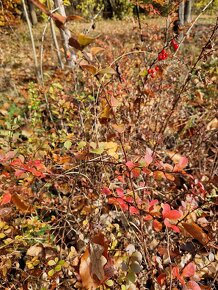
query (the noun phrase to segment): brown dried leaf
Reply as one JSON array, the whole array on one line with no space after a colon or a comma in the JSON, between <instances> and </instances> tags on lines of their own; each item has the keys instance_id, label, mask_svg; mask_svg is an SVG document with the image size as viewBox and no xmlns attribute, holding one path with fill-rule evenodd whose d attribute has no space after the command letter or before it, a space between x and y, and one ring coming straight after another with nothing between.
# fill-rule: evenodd
<instances>
[{"instance_id":1,"label":"brown dried leaf","mask_svg":"<svg viewBox=\"0 0 218 290\"><path fill-rule=\"evenodd\" d=\"M82 69L86 70L92 74L95 75L97 71L97 68L95 66L91 65L80 65Z\"/></svg>"},{"instance_id":2,"label":"brown dried leaf","mask_svg":"<svg viewBox=\"0 0 218 290\"><path fill-rule=\"evenodd\" d=\"M77 21L84 20L84 18L78 15L69 15L71 16L67 16L66 20L67 22L72 21Z\"/></svg>"},{"instance_id":3,"label":"brown dried leaf","mask_svg":"<svg viewBox=\"0 0 218 290\"><path fill-rule=\"evenodd\" d=\"M23 202L25 201L22 201L18 194L14 193L12 195L12 201L18 209L25 212L30 210L31 208L31 206L26 204L26 203Z\"/></svg>"},{"instance_id":4,"label":"brown dried leaf","mask_svg":"<svg viewBox=\"0 0 218 290\"><path fill-rule=\"evenodd\" d=\"M96 290L99 285L91 276L91 263L89 249L87 248L85 252L81 258L80 266L79 269L79 273L81 278L82 284L85 289L92 290Z\"/></svg>"},{"instance_id":5,"label":"brown dried leaf","mask_svg":"<svg viewBox=\"0 0 218 290\"><path fill-rule=\"evenodd\" d=\"M93 243L91 243L90 246L90 252L91 270L91 274L94 278L96 276L100 282L101 281L104 280L104 266L107 262L107 259L102 255L104 251L104 247L101 245Z\"/></svg>"},{"instance_id":6,"label":"brown dried leaf","mask_svg":"<svg viewBox=\"0 0 218 290\"><path fill-rule=\"evenodd\" d=\"M125 125L121 124L117 125L118 124L112 124L113 129L117 132L121 134L124 133L125 129Z\"/></svg>"},{"instance_id":7,"label":"brown dried leaf","mask_svg":"<svg viewBox=\"0 0 218 290\"><path fill-rule=\"evenodd\" d=\"M48 15L52 14L50 13L48 8L38 0L29 0L44 13L47 15Z\"/></svg>"},{"instance_id":8,"label":"brown dried leaf","mask_svg":"<svg viewBox=\"0 0 218 290\"><path fill-rule=\"evenodd\" d=\"M78 50L82 51L83 48L81 46L77 40L72 37L70 38L69 39L69 45L73 47Z\"/></svg>"},{"instance_id":9,"label":"brown dried leaf","mask_svg":"<svg viewBox=\"0 0 218 290\"><path fill-rule=\"evenodd\" d=\"M92 47L90 50L91 54L94 56L104 51L105 49L101 47Z\"/></svg>"},{"instance_id":10,"label":"brown dried leaf","mask_svg":"<svg viewBox=\"0 0 218 290\"><path fill-rule=\"evenodd\" d=\"M1 208L0 211L0 217L3 218L7 216L12 212L12 208L6 207L8 208Z\"/></svg>"},{"instance_id":11,"label":"brown dried leaf","mask_svg":"<svg viewBox=\"0 0 218 290\"><path fill-rule=\"evenodd\" d=\"M207 234L203 231L201 227L199 227L196 223L192 222L194 223L182 223L182 225L189 234L194 238L199 241L202 245L206 245L210 240L210 239Z\"/></svg>"}]
</instances>

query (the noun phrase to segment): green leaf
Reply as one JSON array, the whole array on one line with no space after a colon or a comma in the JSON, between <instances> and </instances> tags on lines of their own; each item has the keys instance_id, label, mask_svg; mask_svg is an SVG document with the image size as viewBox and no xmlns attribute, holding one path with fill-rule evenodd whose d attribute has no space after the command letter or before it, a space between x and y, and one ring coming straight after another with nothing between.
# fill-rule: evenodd
<instances>
[{"instance_id":1,"label":"green leaf","mask_svg":"<svg viewBox=\"0 0 218 290\"><path fill-rule=\"evenodd\" d=\"M87 142L85 141L80 141L78 144L78 150L82 149L86 146Z\"/></svg>"},{"instance_id":2,"label":"green leaf","mask_svg":"<svg viewBox=\"0 0 218 290\"><path fill-rule=\"evenodd\" d=\"M100 147L89 151L92 153L100 155L101 154L104 152L104 148L100 148Z\"/></svg>"},{"instance_id":3,"label":"green leaf","mask_svg":"<svg viewBox=\"0 0 218 290\"><path fill-rule=\"evenodd\" d=\"M64 260L60 260L58 263L58 265L59 265L63 266L66 262Z\"/></svg>"},{"instance_id":4,"label":"green leaf","mask_svg":"<svg viewBox=\"0 0 218 290\"><path fill-rule=\"evenodd\" d=\"M64 143L64 147L68 150L71 148L72 144L73 143L69 140L68 140Z\"/></svg>"},{"instance_id":5,"label":"green leaf","mask_svg":"<svg viewBox=\"0 0 218 290\"><path fill-rule=\"evenodd\" d=\"M62 265L56 265L54 269L54 270L58 272L59 271L61 271L62 267Z\"/></svg>"},{"instance_id":6,"label":"green leaf","mask_svg":"<svg viewBox=\"0 0 218 290\"><path fill-rule=\"evenodd\" d=\"M127 278L130 282L135 283L136 279L136 277L135 273L130 271L131 272L128 272Z\"/></svg>"},{"instance_id":7,"label":"green leaf","mask_svg":"<svg viewBox=\"0 0 218 290\"><path fill-rule=\"evenodd\" d=\"M107 280L105 284L110 287L112 287L114 285L114 281L112 280Z\"/></svg>"},{"instance_id":8,"label":"green leaf","mask_svg":"<svg viewBox=\"0 0 218 290\"><path fill-rule=\"evenodd\" d=\"M55 270L53 269L49 271L48 274L50 277L54 275L55 274Z\"/></svg>"}]
</instances>

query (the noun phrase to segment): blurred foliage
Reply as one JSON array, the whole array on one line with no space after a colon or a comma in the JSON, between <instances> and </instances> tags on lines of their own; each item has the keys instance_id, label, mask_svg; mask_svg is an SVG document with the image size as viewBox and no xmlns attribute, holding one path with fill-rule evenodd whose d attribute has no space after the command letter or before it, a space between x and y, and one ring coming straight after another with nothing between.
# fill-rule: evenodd
<instances>
[{"instance_id":1,"label":"blurred foliage","mask_svg":"<svg viewBox=\"0 0 218 290\"><path fill-rule=\"evenodd\" d=\"M4 0L0 1L0 27L2 26L6 26L15 25L19 23L19 17L21 13L20 7L21 1L22 0Z\"/></svg>"},{"instance_id":2,"label":"blurred foliage","mask_svg":"<svg viewBox=\"0 0 218 290\"><path fill-rule=\"evenodd\" d=\"M199 1L193 1L193 5L194 11L195 13L199 13L208 3L210 1L205 0L201 0ZM213 14L217 13L218 4L218 0L214 0L208 8L207 12L211 14Z\"/></svg>"}]
</instances>

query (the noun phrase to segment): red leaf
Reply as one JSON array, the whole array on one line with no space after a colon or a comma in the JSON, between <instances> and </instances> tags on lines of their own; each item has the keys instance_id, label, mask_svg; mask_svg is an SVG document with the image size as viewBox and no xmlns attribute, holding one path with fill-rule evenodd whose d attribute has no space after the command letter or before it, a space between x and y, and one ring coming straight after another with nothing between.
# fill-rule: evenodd
<instances>
[{"instance_id":1,"label":"red leaf","mask_svg":"<svg viewBox=\"0 0 218 290\"><path fill-rule=\"evenodd\" d=\"M108 199L108 203L113 204L119 206L120 206L123 211L127 211L128 209L128 205L124 200L120 198L115 198L113 197Z\"/></svg>"},{"instance_id":2,"label":"red leaf","mask_svg":"<svg viewBox=\"0 0 218 290\"><path fill-rule=\"evenodd\" d=\"M25 174L25 170L15 170L15 175L16 177L20 177L24 172Z\"/></svg>"},{"instance_id":3,"label":"red leaf","mask_svg":"<svg viewBox=\"0 0 218 290\"><path fill-rule=\"evenodd\" d=\"M166 218L170 219L175 220L179 219L182 215L179 211L175 210L171 210L165 214L164 218Z\"/></svg>"},{"instance_id":4,"label":"red leaf","mask_svg":"<svg viewBox=\"0 0 218 290\"><path fill-rule=\"evenodd\" d=\"M172 275L180 281L182 285L185 285L185 280L184 282L183 276L182 278L179 272L179 268L180 267L176 266L174 267L173 267L172 271Z\"/></svg>"},{"instance_id":5,"label":"red leaf","mask_svg":"<svg viewBox=\"0 0 218 290\"><path fill-rule=\"evenodd\" d=\"M1 205L3 205L11 202L11 194L9 193L5 193L3 196L1 201Z\"/></svg>"},{"instance_id":6,"label":"red leaf","mask_svg":"<svg viewBox=\"0 0 218 290\"><path fill-rule=\"evenodd\" d=\"M153 161L153 157L147 152L146 151L146 155L145 155L143 160L144 160L146 165L144 166L149 166L152 162Z\"/></svg>"},{"instance_id":7,"label":"red leaf","mask_svg":"<svg viewBox=\"0 0 218 290\"><path fill-rule=\"evenodd\" d=\"M102 189L102 193L106 195L112 195L112 193L109 188L106 187Z\"/></svg>"},{"instance_id":8,"label":"red leaf","mask_svg":"<svg viewBox=\"0 0 218 290\"><path fill-rule=\"evenodd\" d=\"M186 285L187 288L185 289L190 290L201 290L201 287L194 281L189 281Z\"/></svg>"},{"instance_id":9,"label":"red leaf","mask_svg":"<svg viewBox=\"0 0 218 290\"><path fill-rule=\"evenodd\" d=\"M160 286L164 286L163 285L166 279L166 274L165 273L162 273L157 277L157 281Z\"/></svg>"},{"instance_id":10,"label":"red leaf","mask_svg":"<svg viewBox=\"0 0 218 290\"><path fill-rule=\"evenodd\" d=\"M131 161L127 161L126 164L127 168L130 170L131 170L136 167L136 164Z\"/></svg>"},{"instance_id":11,"label":"red leaf","mask_svg":"<svg viewBox=\"0 0 218 290\"><path fill-rule=\"evenodd\" d=\"M169 204L162 204L163 211L162 212L163 217L166 218L166 216L170 211L171 209Z\"/></svg>"},{"instance_id":12,"label":"red leaf","mask_svg":"<svg viewBox=\"0 0 218 290\"><path fill-rule=\"evenodd\" d=\"M147 221L152 220L152 216L151 215L147 215L144 217L144 221Z\"/></svg>"},{"instance_id":13,"label":"red leaf","mask_svg":"<svg viewBox=\"0 0 218 290\"><path fill-rule=\"evenodd\" d=\"M179 267L178 266L174 266L172 269L172 276L173 274L174 278L178 278L180 276L179 271Z\"/></svg>"},{"instance_id":14,"label":"red leaf","mask_svg":"<svg viewBox=\"0 0 218 290\"><path fill-rule=\"evenodd\" d=\"M182 275L180 276L185 277L190 277L195 275L196 269L196 265L192 262L191 262L186 266L185 267L182 272Z\"/></svg>"},{"instance_id":15,"label":"red leaf","mask_svg":"<svg viewBox=\"0 0 218 290\"><path fill-rule=\"evenodd\" d=\"M170 223L168 219L164 219L164 223L167 228L170 228L174 231L179 233L180 231L180 230L177 226Z\"/></svg>"},{"instance_id":16,"label":"red leaf","mask_svg":"<svg viewBox=\"0 0 218 290\"><path fill-rule=\"evenodd\" d=\"M130 206L129 209L129 213L133 215L138 215L140 212L139 211L136 207L132 206Z\"/></svg>"},{"instance_id":17,"label":"red leaf","mask_svg":"<svg viewBox=\"0 0 218 290\"><path fill-rule=\"evenodd\" d=\"M180 231L179 227L178 227L175 225L171 225L172 230L175 232L180 233Z\"/></svg>"},{"instance_id":18,"label":"red leaf","mask_svg":"<svg viewBox=\"0 0 218 290\"><path fill-rule=\"evenodd\" d=\"M171 210L170 205L168 204L163 204L162 207L163 207L163 211L162 212L163 218L166 218L175 220L179 219L182 215L179 211L175 210Z\"/></svg>"},{"instance_id":19,"label":"red leaf","mask_svg":"<svg viewBox=\"0 0 218 290\"><path fill-rule=\"evenodd\" d=\"M121 188L116 188L117 195L121 198L125 197L124 196L124 190Z\"/></svg>"},{"instance_id":20,"label":"red leaf","mask_svg":"<svg viewBox=\"0 0 218 290\"><path fill-rule=\"evenodd\" d=\"M124 177L122 176L117 176L117 178L121 183L125 183Z\"/></svg>"},{"instance_id":21,"label":"red leaf","mask_svg":"<svg viewBox=\"0 0 218 290\"><path fill-rule=\"evenodd\" d=\"M133 168L132 170L132 174L134 178L136 178L140 176L141 170L140 168Z\"/></svg>"},{"instance_id":22,"label":"red leaf","mask_svg":"<svg viewBox=\"0 0 218 290\"><path fill-rule=\"evenodd\" d=\"M149 210L150 211L154 209L154 204L155 206L158 202L158 201L156 198L155 200L151 200L149 203L148 211Z\"/></svg>"},{"instance_id":23,"label":"red leaf","mask_svg":"<svg viewBox=\"0 0 218 290\"><path fill-rule=\"evenodd\" d=\"M176 165L175 163L174 170L172 171L176 172L181 171L188 165L188 158L184 157L181 157L178 163Z\"/></svg>"},{"instance_id":24,"label":"red leaf","mask_svg":"<svg viewBox=\"0 0 218 290\"><path fill-rule=\"evenodd\" d=\"M129 196L126 197L125 195L123 199L124 200L129 203L133 203L134 201L133 197Z\"/></svg>"}]
</instances>

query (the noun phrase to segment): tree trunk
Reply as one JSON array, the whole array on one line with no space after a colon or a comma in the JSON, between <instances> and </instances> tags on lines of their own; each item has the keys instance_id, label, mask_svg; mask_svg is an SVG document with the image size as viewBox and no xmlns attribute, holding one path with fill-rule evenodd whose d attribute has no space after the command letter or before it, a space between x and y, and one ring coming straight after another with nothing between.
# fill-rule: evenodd
<instances>
[{"instance_id":1,"label":"tree trunk","mask_svg":"<svg viewBox=\"0 0 218 290\"><path fill-rule=\"evenodd\" d=\"M180 1L179 6L179 13L178 11L179 17L179 29L178 40L181 41L183 37L183 33L182 31L184 23L184 12L185 4L185 0L181 0L183 1Z\"/></svg>"},{"instance_id":2,"label":"tree trunk","mask_svg":"<svg viewBox=\"0 0 218 290\"><path fill-rule=\"evenodd\" d=\"M192 0L186 0L184 14L184 19L185 23L188 22L188 23L191 22L191 12L192 4Z\"/></svg>"},{"instance_id":3,"label":"tree trunk","mask_svg":"<svg viewBox=\"0 0 218 290\"><path fill-rule=\"evenodd\" d=\"M75 63L76 57L75 53L73 52L69 45L69 39L71 36L71 34L69 30L65 27L65 29L60 29L61 36L62 42L63 47L66 61L68 66L70 67L74 67ZM62 0L55 0L55 7L58 8L59 11L58 11L61 15L66 17L65 8Z\"/></svg>"},{"instance_id":4,"label":"tree trunk","mask_svg":"<svg viewBox=\"0 0 218 290\"><path fill-rule=\"evenodd\" d=\"M184 13L185 1L183 0L181 2L180 0L179 7L179 19L181 27L183 24L184 26Z\"/></svg>"},{"instance_id":5,"label":"tree trunk","mask_svg":"<svg viewBox=\"0 0 218 290\"><path fill-rule=\"evenodd\" d=\"M37 15L35 10L35 6L32 2L28 1L28 5L30 16L31 21L32 25L36 25L38 22Z\"/></svg>"}]
</instances>

